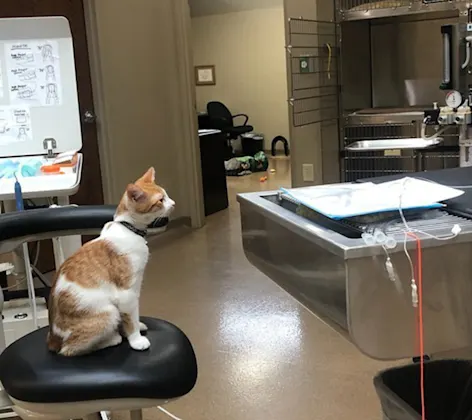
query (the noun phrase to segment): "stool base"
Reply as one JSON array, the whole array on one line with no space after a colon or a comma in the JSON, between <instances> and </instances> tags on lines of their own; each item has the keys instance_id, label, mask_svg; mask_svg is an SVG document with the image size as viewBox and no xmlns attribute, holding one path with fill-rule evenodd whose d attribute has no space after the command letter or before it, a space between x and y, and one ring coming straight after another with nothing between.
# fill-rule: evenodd
<instances>
[{"instance_id":1,"label":"stool base","mask_svg":"<svg viewBox=\"0 0 472 420\"><path fill-rule=\"evenodd\" d=\"M96 413L85 416L83 420L111 420L111 412L105 411L101 411L100 413ZM143 420L143 414L142 410L134 410L130 411L130 420Z\"/></svg>"},{"instance_id":2,"label":"stool base","mask_svg":"<svg viewBox=\"0 0 472 420\"><path fill-rule=\"evenodd\" d=\"M88 420L102 420L101 412L110 411L129 411L131 420L142 420L142 410L146 408L151 408L163 405L171 401L169 400L137 399L120 399L100 400L79 402L63 403L33 403L20 401L10 397L13 403L12 408L18 416L25 420L32 419L65 420L82 418Z\"/></svg>"}]
</instances>

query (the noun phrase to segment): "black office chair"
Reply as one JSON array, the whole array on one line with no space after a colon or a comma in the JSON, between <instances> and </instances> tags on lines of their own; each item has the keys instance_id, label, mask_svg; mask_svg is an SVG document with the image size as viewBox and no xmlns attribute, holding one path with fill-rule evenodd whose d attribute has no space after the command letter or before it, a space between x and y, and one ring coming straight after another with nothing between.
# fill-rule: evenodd
<instances>
[{"instance_id":1,"label":"black office chair","mask_svg":"<svg viewBox=\"0 0 472 420\"><path fill-rule=\"evenodd\" d=\"M207 113L209 118L210 124L213 128L221 130L225 136L227 141L227 145L225 155L225 160L232 158L234 156L233 149L231 145L231 141L236 139L243 134L248 133L253 131L253 126L247 125L249 118L246 114L242 114L232 115L230 111L223 103L214 101L207 104ZM245 119L243 125L237 126L234 125L234 119L238 117L244 117Z\"/></svg>"},{"instance_id":2,"label":"black office chair","mask_svg":"<svg viewBox=\"0 0 472 420\"><path fill-rule=\"evenodd\" d=\"M211 122L212 128L218 129L225 133L228 140L237 139L241 135L253 131L253 126L247 124L249 119L249 117L245 114L232 115L230 111L223 103L214 101L207 104L207 112ZM238 117L244 117L245 119L244 124L237 126L234 125L234 119Z\"/></svg>"}]
</instances>

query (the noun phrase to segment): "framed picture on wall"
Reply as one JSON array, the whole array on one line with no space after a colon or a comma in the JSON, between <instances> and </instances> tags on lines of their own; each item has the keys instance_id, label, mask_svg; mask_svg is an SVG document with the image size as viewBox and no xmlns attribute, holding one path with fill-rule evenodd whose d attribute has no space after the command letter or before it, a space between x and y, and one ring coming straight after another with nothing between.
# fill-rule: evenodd
<instances>
[{"instance_id":1,"label":"framed picture on wall","mask_svg":"<svg viewBox=\"0 0 472 420\"><path fill-rule=\"evenodd\" d=\"M196 85L199 86L212 85L216 85L215 66L213 65L208 65L206 66L196 66L195 69Z\"/></svg>"}]
</instances>

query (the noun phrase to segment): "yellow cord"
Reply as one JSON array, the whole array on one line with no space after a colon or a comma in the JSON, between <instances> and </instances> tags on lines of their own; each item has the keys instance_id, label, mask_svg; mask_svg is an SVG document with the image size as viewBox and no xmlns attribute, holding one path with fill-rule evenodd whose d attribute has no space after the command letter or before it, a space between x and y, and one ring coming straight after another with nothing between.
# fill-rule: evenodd
<instances>
[{"instance_id":1,"label":"yellow cord","mask_svg":"<svg viewBox=\"0 0 472 420\"><path fill-rule=\"evenodd\" d=\"M326 45L328 49L328 70L327 68L328 74L328 78L330 81L331 77L331 72L330 74L331 69L332 53L332 49L330 44L328 43L326 43Z\"/></svg>"}]
</instances>

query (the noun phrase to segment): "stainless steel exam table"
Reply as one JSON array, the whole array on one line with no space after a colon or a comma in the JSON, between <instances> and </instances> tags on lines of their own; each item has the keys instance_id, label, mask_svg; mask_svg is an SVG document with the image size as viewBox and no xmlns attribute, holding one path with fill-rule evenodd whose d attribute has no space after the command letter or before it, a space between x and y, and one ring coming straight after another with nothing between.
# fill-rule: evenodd
<instances>
[{"instance_id":1,"label":"stainless steel exam table","mask_svg":"<svg viewBox=\"0 0 472 420\"><path fill-rule=\"evenodd\" d=\"M23 243L56 237L75 235L88 235L99 234L104 225L112 220L116 209L115 205L89 206L77 206L71 205L62 207L36 209L19 212L0 214L0 254L10 252ZM158 233L165 229L169 221L166 217L155 222L149 229L149 234Z\"/></svg>"},{"instance_id":2,"label":"stainless steel exam table","mask_svg":"<svg viewBox=\"0 0 472 420\"><path fill-rule=\"evenodd\" d=\"M365 354L378 360L394 360L418 356L415 336L416 314L411 301L411 269L403 250L404 233L397 228L393 233L399 245L389 253L401 281L401 289L389 279L385 266L386 254L380 245L369 246L359 237L347 237L297 214L296 205L277 191L242 194L238 196L241 214L243 248L249 261L283 288L311 311L343 334ZM440 241L422 235L424 277L424 306L425 352L429 355L472 347L472 189L444 211L438 212L417 228L436 236L450 234L453 225L460 224L462 231L454 240ZM455 169L408 175L428 178L452 186L472 184L472 168ZM415 242L409 238L406 245L414 257Z\"/></svg>"}]
</instances>

